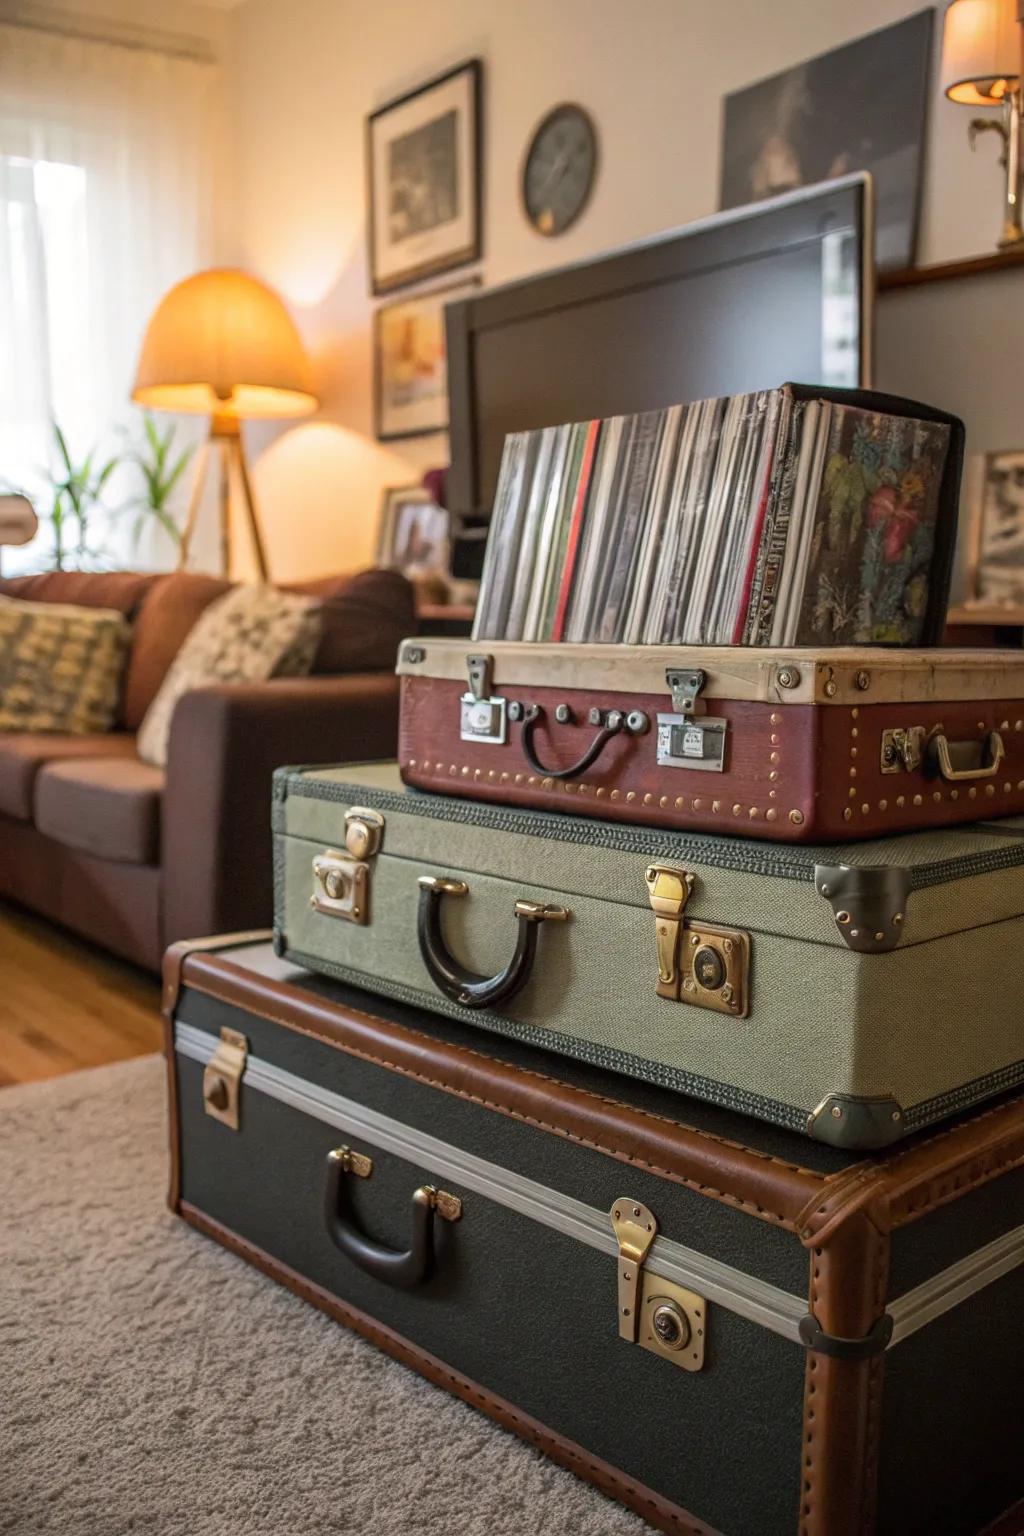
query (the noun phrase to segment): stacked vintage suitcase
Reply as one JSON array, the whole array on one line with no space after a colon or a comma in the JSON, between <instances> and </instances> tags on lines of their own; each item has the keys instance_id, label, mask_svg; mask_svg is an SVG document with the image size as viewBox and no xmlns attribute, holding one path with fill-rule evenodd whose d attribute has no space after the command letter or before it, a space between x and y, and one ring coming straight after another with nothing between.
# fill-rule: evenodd
<instances>
[{"instance_id":1,"label":"stacked vintage suitcase","mask_svg":"<svg viewBox=\"0 0 1024 1536\"><path fill-rule=\"evenodd\" d=\"M274 785L275 933L176 947L165 972L176 1211L296 1291L670 1532L755 1536L1024 1530L1024 1332L1024 1101L1012 1092L1024 1079L1024 665L993 653L564 646L423 639L403 644L400 764L279 772ZM944 509L954 523L961 435L954 423Z\"/></svg>"}]
</instances>

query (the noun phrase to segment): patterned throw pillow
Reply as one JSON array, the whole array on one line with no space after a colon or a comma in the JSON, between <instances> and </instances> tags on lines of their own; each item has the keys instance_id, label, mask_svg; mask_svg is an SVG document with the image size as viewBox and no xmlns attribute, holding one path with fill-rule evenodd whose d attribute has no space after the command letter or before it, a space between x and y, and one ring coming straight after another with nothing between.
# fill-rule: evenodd
<instances>
[{"instance_id":1,"label":"patterned throw pillow","mask_svg":"<svg viewBox=\"0 0 1024 1536\"><path fill-rule=\"evenodd\" d=\"M234 588L209 606L195 624L170 667L138 730L137 753L142 760L160 767L166 764L172 715L179 699L186 693L207 684L265 681L273 676L300 676L309 673L321 635L322 609L315 599L282 592L260 584Z\"/></svg>"},{"instance_id":2,"label":"patterned throw pillow","mask_svg":"<svg viewBox=\"0 0 1024 1536\"><path fill-rule=\"evenodd\" d=\"M0 597L0 731L82 734L110 731L117 721L122 679L127 663L131 633L127 619L118 611Z\"/></svg>"}]
</instances>

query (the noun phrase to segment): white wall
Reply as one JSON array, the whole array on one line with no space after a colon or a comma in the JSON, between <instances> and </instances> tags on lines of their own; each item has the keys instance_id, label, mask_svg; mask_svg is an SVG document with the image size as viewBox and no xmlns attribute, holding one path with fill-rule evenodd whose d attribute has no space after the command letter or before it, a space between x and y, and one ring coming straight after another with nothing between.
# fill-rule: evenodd
<instances>
[{"instance_id":1,"label":"white wall","mask_svg":"<svg viewBox=\"0 0 1024 1536\"><path fill-rule=\"evenodd\" d=\"M377 445L372 436L371 314L365 260L364 119L372 109L472 55L485 60L485 236L482 275L490 284L575 260L707 214L717 207L721 97L731 90L923 8L918 0L690 0L250 0L230 15L228 60L237 173L233 257L279 287L291 303L314 356L323 409L317 423L277 433L255 429L250 438L275 572L285 577L362 564L372 557L380 487L417 480L423 467L446 462L446 442L440 435L399 445ZM930 262L992 249L999 230L1001 174L987 136L973 157L965 138L969 113L933 93L919 259ZM545 111L564 98L585 104L599 125L601 165L594 197L578 225L559 240L544 240L526 225L517 202L520 159L532 128ZM865 112L886 111L881 102L865 102Z\"/></svg>"}]
</instances>

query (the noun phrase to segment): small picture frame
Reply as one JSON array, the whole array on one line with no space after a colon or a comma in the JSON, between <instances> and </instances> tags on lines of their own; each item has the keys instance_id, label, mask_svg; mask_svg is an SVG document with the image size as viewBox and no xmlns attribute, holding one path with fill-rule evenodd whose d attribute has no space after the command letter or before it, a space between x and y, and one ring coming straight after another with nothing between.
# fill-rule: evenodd
<instances>
[{"instance_id":1,"label":"small picture frame","mask_svg":"<svg viewBox=\"0 0 1024 1536\"><path fill-rule=\"evenodd\" d=\"M1024 623L1024 448L985 453L982 463L980 491L975 504L968 582L968 605L1004 613L1007 622Z\"/></svg>"},{"instance_id":2,"label":"small picture frame","mask_svg":"<svg viewBox=\"0 0 1024 1536\"><path fill-rule=\"evenodd\" d=\"M438 578L447 585L450 574L450 520L448 512L437 504L422 486L389 487L383 491L378 539L377 566L397 570L410 578Z\"/></svg>"},{"instance_id":3,"label":"small picture frame","mask_svg":"<svg viewBox=\"0 0 1024 1536\"><path fill-rule=\"evenodd\" d=\"M448 401L444 311L447 304L469 296L479 285L479 277L470 281L400 299L379 307L374 314L374 382L375 434L380 441L410 438L448 429Z\"/></svg>"},{"instance_id":4,"label":"small picture frame","mask_svg":"<svg viewBox=\"0 0 1024 1536\"><path fill-rule=\"evenodd\" d=\"M380 295L477 260L481 253L481 143L480 106L482 63L474 58L378 109L367 120L368 262L372 294Z\"/></svg>"}]
</instances>

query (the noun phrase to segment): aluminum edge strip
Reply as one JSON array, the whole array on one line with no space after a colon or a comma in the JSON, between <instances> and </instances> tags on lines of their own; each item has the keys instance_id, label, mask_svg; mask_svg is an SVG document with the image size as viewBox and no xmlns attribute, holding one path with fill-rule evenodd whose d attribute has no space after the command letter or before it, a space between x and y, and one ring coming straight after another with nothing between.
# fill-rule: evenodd
<instances>
[{"instance_id":1,"label":"aluminum edge strip","mask_svg":"<svg viewBox=\"0 0 1024 1536\"><path fill-rule=\"evenodd\" d=\"M613 1257L618 1253L606 1214L423 1133L411 1131L398 1122L250 1056L243 1077L248 1086L351 1134L365 1134L383 1149L421 1166L430 1166L462 1185ZM800 1320L808 1312L805 1300L667 1238L658 1237L646 1265L650 1271L705 1295L708 1300L798 1343ZM895 1323L889 1349L1024 1262L1024 1225L1013 1229L892 1301L887 1308ZM175 1050L205 1065L217 1045L209 1034L179 1021L175 1025Z\"/></svg>"},{"instance_id":2,"label":"aluminum edge strip","mask_svg":"<svg viewBox=\"0 0 1024 1536\"><path fill-rule=\"evenodd\" d=\"M887 1310L895 1321L890 1348L1024 1262L1024 1226L1020 1226L1004 1234L891 1302Z\"/></svg>"},{"instance_id":3,"label":"aluminum edge strip","mask_svg":"<svg viewBox=\"0 0 1024 1536\"><path fill-rule=\"evenodd\" d=\"M618 1253L608 1214L419 1131L252 1056L248 1057L243 1076L245 1085L351 1135L364 1135L377 1146L463 1186L615 1258ZM665 1237L657 1237L645 1266L649 1271L702 1294L709 1301L799 1344L799 1321L807 1312L806 1300ZM179 1021L175 1025L175 1049L182 1055L205 1065L213 1055L217 1041L207 1033Z\"/></svg>"}]
</instances>

